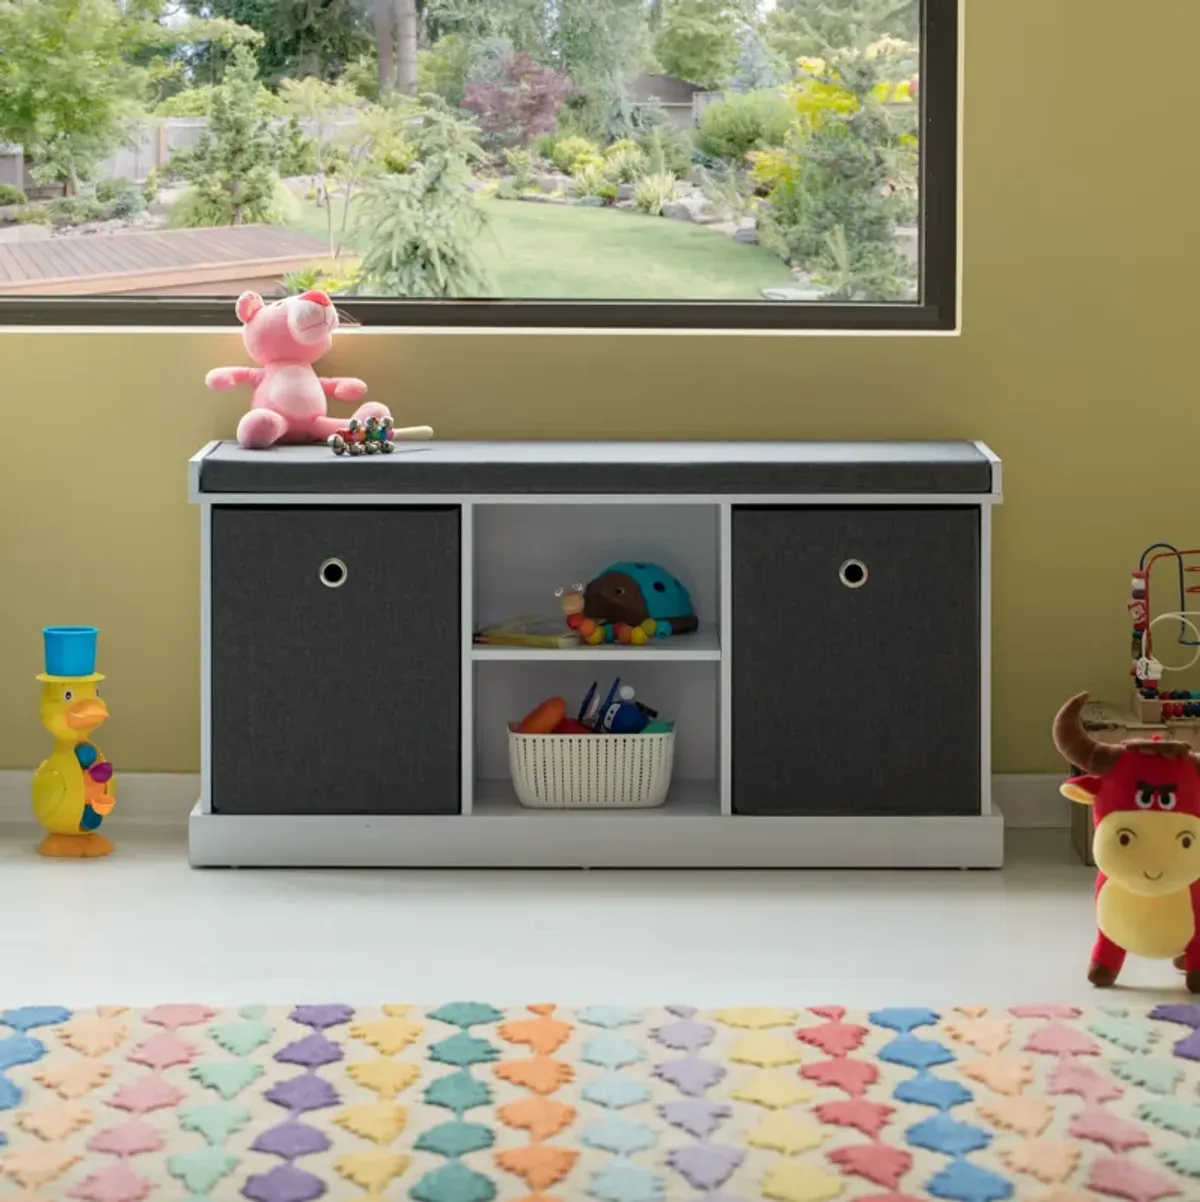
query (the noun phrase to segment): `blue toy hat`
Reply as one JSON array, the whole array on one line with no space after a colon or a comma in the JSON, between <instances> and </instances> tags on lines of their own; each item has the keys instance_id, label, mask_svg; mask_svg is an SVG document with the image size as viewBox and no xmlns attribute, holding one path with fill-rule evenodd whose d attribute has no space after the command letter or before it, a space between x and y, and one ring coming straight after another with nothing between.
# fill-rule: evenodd
<instances>
[{"instance_id":1,"label":"blue toy hat","mask_svg":"<svg viewBox=\"0 0 1200 1202\"><path fill-rule=\"evenodd\" d=\"M43 628L45 671L36 678L43 681L70 680L88 682L96 682L104 679L103 675L95 673L98 633L98 628L87 626L58 626Z\"/></svg>"}]
</instances>

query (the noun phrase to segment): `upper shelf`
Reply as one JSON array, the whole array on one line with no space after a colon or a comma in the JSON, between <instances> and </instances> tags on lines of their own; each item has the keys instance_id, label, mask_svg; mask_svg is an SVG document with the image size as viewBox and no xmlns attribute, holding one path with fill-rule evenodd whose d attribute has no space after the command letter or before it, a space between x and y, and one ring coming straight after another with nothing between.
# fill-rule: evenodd
<instances>
[{"instance_id":1,"label":"upper shelf","mask_svg":"<svg viewBox=\"0 0 1200 1202\"><path fill-rule=\"evenodd\" d=\"M193 495L248 494L351 496L388 495L499 496L512 501L528 495L681 495L724 496L985 495L1000 492L999 462L983 445L965 441L915 442L436 442L398 445L392 456L336 457L323 445L247 451L228 441L211 445L193 460Z\"/></svg>"},{"instance_id":2,"label":"upper shelf","mask_svg":"<svg viewBox=\"0 0 1200 1202\"><path fill-rule=\"evenodd\" d=\"M722 657L719 637L713 629L702 629L697 632L665 639L656 639L639 646L611 643L591 645L585 643L565 648L544 648L520 646L473 644L471 654L474 660L509 661L613 660L618 661L718 661Z\"/></svg>"}]
</instances>

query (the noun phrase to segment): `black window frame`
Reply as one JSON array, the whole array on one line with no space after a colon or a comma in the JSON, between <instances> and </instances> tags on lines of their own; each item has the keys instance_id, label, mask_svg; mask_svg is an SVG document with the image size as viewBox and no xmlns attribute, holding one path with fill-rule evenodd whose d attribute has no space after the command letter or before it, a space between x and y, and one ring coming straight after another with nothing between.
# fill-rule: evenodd
<instances>
[{"instance_id":1,"label":"black window frame","mask_svg":"<svg viewBox=\"0 0 1200 1202\"><path fill-rule=\"evenodd\" d=\"M919 300L913 303L878 303L678 301L606 301L475 299L450 301L338 298L338 308L357 323L374 329L439 330L468 329L501 333L506 330L639 331L725 331L771 333L819 331L886 332L953 332L958 326L960 0L922 0L920 121ZM216 297L96 296L0 297L0 326L151 328L236 327L231 295Z\"/></svg>"}]
</instances>

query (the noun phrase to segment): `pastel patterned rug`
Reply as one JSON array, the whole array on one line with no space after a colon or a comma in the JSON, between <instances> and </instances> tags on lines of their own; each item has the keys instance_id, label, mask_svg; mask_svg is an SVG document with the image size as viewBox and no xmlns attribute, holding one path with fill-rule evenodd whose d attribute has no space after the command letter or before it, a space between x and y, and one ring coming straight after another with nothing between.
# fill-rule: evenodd
<instances>
[{"instance_id":1,"label":"pastel patterned rug","mask_svg":"<svg viewBox=\"0 0 1200 1202\"><path fill-rule=\"evenodd\" d=\"M261 1202L411 1198L417 1202L738 1200L900 1202L936 1198L963 1202L1200 1199L1200 1006L1183 1000L1149 1010L1036 1005L1004 1009L883 1009L863 1015L835 1007L636 1008L620 1006L499 1008L476 1000L426 1007L329 1004L219 1010L196 1004L85 1011L42 1005L0 1012L0 1198L27 1202L243 1199Z\"/></svg>"}]
</instances>

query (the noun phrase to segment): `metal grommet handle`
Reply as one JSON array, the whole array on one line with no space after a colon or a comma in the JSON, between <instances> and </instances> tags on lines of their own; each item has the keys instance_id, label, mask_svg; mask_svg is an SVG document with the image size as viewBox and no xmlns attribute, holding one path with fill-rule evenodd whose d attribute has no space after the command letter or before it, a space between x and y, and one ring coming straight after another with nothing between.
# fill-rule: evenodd
<instances>
[{"instance_id":1,"label":"metal grommet handle","mask_svg":"<svg viewBox=\"0 0 1200 1202\"><path fill-rule=\"evenodd\" d=\"M319 569L318 576L323 585L332 589L340 588L344 585L348 577L348 569L343 559L332 557L323 561Z\"/></svg>"},{"instance_id":2,"label":"metal grommet handle","mask_svg":"<svg viewBox=\"0 0 1200 1202\"><path fill-rule=\"evenodd\" d=\"M839 579L843 586L852 589L859 589L868 581L868 568L858 559L848 559L841 566L839 570Z\"/></svg>"}]
</instances>

